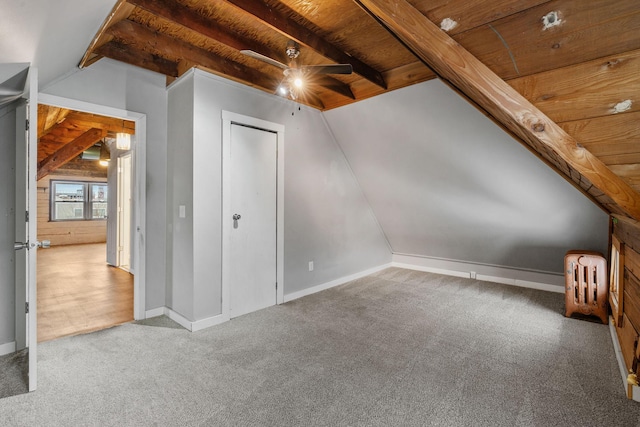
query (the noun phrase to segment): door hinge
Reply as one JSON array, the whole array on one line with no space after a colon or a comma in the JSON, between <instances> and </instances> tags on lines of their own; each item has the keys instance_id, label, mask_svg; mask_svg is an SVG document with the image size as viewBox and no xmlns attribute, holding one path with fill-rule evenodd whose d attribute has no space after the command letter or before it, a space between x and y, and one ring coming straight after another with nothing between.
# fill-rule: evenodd
<instances>
[{"instance_id":1,"label":"door hinge","mask_svg":"<svg viewBox=\"0 0 640 427\"><path fill-rule=\"evenodd\" d=\"M27 131L29 131L30 127L30 123L29 119L26 120L25 129Z\"/></svg>"},{"instance_id":2,"label":"door hinge","mask_svg":"<svg viewBox=\"0 0 640 427\"><path fill-rule=\"evenodd\" d=\"M278 288L278 282L276 282L275 286L276 284L276 291Z\"/></svg>"},{"instance_id":3,"label":"door hinge","mask_svg":"<svg viewBox=\"0 0 640 427\"><path fill-rule=\"evenodd\" d=\"M25 313L28 314L29 312L29 302L25 302Z\"/></svg>"},{"instance_id":4,"label":"door hinge","mask_svg":"<svg viewBox=\"0 0 640 427\"><path fill-rule=\"evenodd\" d=\"M29 211L25 211L25 222L29 222Z\"/></svg>"}]
</instances>

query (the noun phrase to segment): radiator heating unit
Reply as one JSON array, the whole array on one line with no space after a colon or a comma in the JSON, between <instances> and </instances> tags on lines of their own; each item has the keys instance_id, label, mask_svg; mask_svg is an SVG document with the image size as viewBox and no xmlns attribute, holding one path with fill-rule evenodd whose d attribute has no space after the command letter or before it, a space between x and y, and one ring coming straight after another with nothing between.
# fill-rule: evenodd
<instances>
[{"instance_id":1,"label":"radiator heating unit","mask_svg":"<svg viewBox=\"0 0 640 427\"><path fill-rule=\"evenodd\" d=\"M565 316L569 317L575 314L598 317L604 325L608 323L608 296L607 269L606 260L600 253L587 251L568 251L565 257Z\"/></svg>"}]
</instances>

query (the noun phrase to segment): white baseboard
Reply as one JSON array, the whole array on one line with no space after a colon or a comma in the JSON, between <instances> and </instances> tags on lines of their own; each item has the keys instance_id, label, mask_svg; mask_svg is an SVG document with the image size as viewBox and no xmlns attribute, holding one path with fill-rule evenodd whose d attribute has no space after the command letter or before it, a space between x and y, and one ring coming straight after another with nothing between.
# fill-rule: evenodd
<instances>
[{"instance_id":1,"label":"white baseboard","mask_svg":"<svg viewBox=\"0 0 640 427\"><path fill-rule=\"evenodd\" d=\"M146 311L145 318L150 318L165 315L188 330L194 332L213 326L223 323L230 319L222 314L195 321L189 320L180 314L167 307L160 307L158 308Z\"/></svg>"},{"instance_id":2,"label":"white baseboard","mask_svg":"<svg viewBox=\"0 0 640 427\"><path fill-rule=\"evenodd\" d=\"M322 291L333 287L341 285L346 283L369 275L385 269L391 267L391 264L386 264L379 266L344 277L299 291L284 295L284 301L285 303L296 299Z\"/></svg>"},{"instance_id":3,"label":"white baseboard","mask_svg":"<svg viewBox=\"0 0 640 427\"><path fill-rule=\"evenodd\" d=\"M145 311L145 319L161 316L166 314L167 307L159 307L154 309Z\"/></svg>"},{"instance_id":4,"label":"white baseboard","mask_svg":"<svg viewBox=\"0 0 640 427\"><path fill-rule=\"evenodd\" d=\"M420 265L412 264L410 263L392 262L390 266L394 267L412 270L432 273L463 278L470 278L470 272L465 272L450 270L439 268Z\"/></svg>"},{"instance_id":5,"label":"white baseboard","mask_svg":"<svg viewBox=\"0 0 640 427\"><path fill-rule=\"evenodd\" d=\"M16 343L14 342L8 342L10 343L0 344L0 356L13 353L16 351Z\"/></svg>"},{"instance_id":6,"label":"white baseboard","mask_svg":"<svg viewBox=\"0 0 640 427\"><path fill-rule=\"evenodd\" d=\"M156 317L161 315L165 315L179 324L189 331L194 332L229 321L229 317L221 314L196 321L190 321L178 313L167 307L161 307L156 309L148 310L145 314L146 318ZM300 291L284 295L284 302L288 302L324 290L358 279L385 269L391 267L391 263L389 263L366 270Z\"/></svg>"},{"instance_id":7,"label":"white baseboard","mask_svg":"<svg viewBox=\"0 0 640 427\"><path fill-rule=\"evenodd\" d=\"M284 295L284 303L292 301L375 273L390 267L395 267L465 278L474 278L478 280L499 283L560 293L564 293L564 277L560 274L508 268L506 267L468 263L458 261L438 259L412 255L398 254L393 254L391 263L385 264L375 267L299 291ZM195 321L191 321L168 307L161 307L146 311L145 317L148 318L165 315L190 331L194 332L229 321L229 317L221 314Z\"/></svg>"},{"instance_id":8,"label":"white baseboard","mask_svg":"<svg viewBox=\"0 0 640 427\"><path fill-rule=\"evenodd\" d=\"M165 307L165 315L188 330L192 332L192 321L189 320L183 316L169 308Z\"/></svg>"},{"instance_id":9,"label":"white baseboard","mask_svg":"<svg viewBox=\"0 0 640 427\"><path fill-rule=\"evenodd\" d=\"M508 278L491 276L487 276L479 274L476 274L476 279L481 281L485 281L497 283L501 283L514 286L529 288L559 293L565 293L564 285L561 286L531 281Z\"/></svg>"},{"instance_id":10,"label":"white baseboard","mask_svg":"<svg viewBox=\"0 0 640 427\"><path fill-rule=\"evenodd\" d=\"M562 274L511 268L507 267L463 262L454 260L450 260L403 254L393 254L391 266L395 267L465 278L467 278L541 290L560 293L564 293L564 278Z\"/></svg>"},{"instance_id":11,"label":"white baseboard","mask_svg":"<svg viewBox=\"0 0 640 427\"><path fill-rule=\"evenodd\" d=\"M221 314L218 315L192 322L191 331L194 332L210 327L215 326L230 320L228 316L224 316Z\"/></svg>"}]
</instances>

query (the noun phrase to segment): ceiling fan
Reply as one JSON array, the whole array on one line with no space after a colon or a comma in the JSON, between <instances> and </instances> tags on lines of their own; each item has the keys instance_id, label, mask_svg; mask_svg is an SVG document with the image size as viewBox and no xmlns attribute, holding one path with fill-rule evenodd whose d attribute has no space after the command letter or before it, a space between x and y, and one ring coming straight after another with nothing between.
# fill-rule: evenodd
<instances>
[{"instance_id":1,"label":"ceiling fan","mask_svg":"<svg viewBox=\"0 0 640 427\"><path fill-rule=\"evenodd\" d=\"M290 61L289 65L284 64L267 56L261 54L251 50L240 50L241 53L262 61L279 68L283 69L284 77L276 92L283 96L287 96L295 101L303 92L305 84L311 76L316 75L339 74L351 74L353 70L352 64L336 64L308 65L298 66L296 60L300 54L300 45L291 39L287 44L285 52Z\"/></svg>"}]
</instances>

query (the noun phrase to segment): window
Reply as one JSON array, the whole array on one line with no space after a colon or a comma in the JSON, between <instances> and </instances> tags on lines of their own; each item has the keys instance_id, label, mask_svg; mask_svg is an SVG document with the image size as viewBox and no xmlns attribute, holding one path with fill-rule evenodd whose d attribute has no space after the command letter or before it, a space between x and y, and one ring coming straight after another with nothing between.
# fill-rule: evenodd
<instances>
[{"instance_id":1,"label":"window","mask_svg":"<svg viewBox=\"0 0 640 427\"><path fill-rule=\"evenodd\" d=\"M88 220L97 220L106 219L107 215L107 202L108 188L106 183L98 182L62 181L58 181L52 180L50 184L51 191L50 212L50 221L57 221Z\"/></svg>"}]
</instances>

